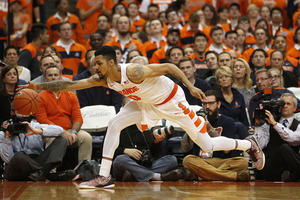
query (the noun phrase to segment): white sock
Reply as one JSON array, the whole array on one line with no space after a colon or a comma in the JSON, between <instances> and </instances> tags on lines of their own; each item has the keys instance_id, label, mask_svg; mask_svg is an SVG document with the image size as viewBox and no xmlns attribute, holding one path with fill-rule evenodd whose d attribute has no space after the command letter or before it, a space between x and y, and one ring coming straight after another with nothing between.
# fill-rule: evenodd
<instances>
[{"instance_id":1,"label":"white sock","mask_svg":"<svg viewBox=\"0 0 300 200\"><path fill-rule=\"evenodd\" d=\"M112 161L106 159L102 159L101 164L99 175L101 176L108 177L110 175L110 171L112 163Z\"/></svg>"},{"instance_id":2,"label":"white sock","mask_svg":"<svg viewBox=\"0 0 300 200\"><path fill-rule=\"evenodd\" d=\"M151 180L156 181L161 181L161 174L157 173L154 173L153 178L152 176Z\"/></svg>"},{"instance_id":3,"label":"white sock","mask_svg":"<svg viewBox=\"0 0 300 200\"><path fill-rule=\"evenodd\" d=\"M251 145L251 142L247 140L237 140L238 144L237 148L235 149L239 150L248 151L246 150L250 149Z\"/></svg>"}]
</instances>

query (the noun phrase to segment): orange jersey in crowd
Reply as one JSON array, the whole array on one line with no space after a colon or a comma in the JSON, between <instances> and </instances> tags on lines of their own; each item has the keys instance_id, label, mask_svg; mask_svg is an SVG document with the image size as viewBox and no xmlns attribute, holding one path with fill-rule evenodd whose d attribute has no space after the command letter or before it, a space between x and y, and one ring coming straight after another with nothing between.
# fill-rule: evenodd
<instances>
[{"instance_id":1,"label":"orange jersey in crowd","mask_svg":"<svg viewBox=\"0 0 300 200\"><path fill-rule=\"evenodd\" d=\"M212 43L210 35L210 29L208 28L203 27L200 23L198 29L195 33L192 32L189 24L186 24L180 31L180 38L181 46L184 47L188 45L193 45L194 41L194 35L198 32L202 32L207 36L208 40L208 44L210 44Z\"/></svg>"},{"instance_id":2,"label":"orange jersey in crowd","mask_svg":"<svg viewBox=\"0 0 300 200\"><path fill-rule=\"evenodd\" d=\"M240 5L241 16L243 15L247 15L247 8L249 4L249 1L247 0L217 0L217 6L216 11L218 11L219 7L223 5L225 5L228 9L229 7L232 3L236 3Z\"/></svg>"},{"instance_id":3,"label":"orange jersey in crowd","mask_svg":"<svg viewBox=\"0 0 300 200\"><path fill-rule=\"evenodd\" d=\"M286 55L296 59L299 60L300 58L300 45L296 44L295 43L294 47L289 50Z\"/></svg>"},{"instance_id":4,"label":"orange jersey in crowd","mask_svg":"<svg viewBox=\"0 0 300 200\"><path fill-rule=\"evenodd\" d=\"M28 14L21 13L20 21L16 24L14 22L14 27L13 31L12 35L13 34L17 31L21 31L23 29L23 25L26 23L27 23L29 28L30 26L30 18ZM23 47L27 45L27 41L26 34L24 35L22 35L22 37L18 39L18 38L14 40L11 40L10 43L12 45L23 48Z\"/></svg>"},{"instance_id":5,"label":"orange jersey in crowd","mask_svg":"<svg viewBox=\"0 0 300 200\"><path fill-rule=\"evenodd\" d=\"M220 53L222 53L217 51L219 51L219 49L217 49L212 45L214 44L211 44L207 46L209 47L206 48L206 51L214 51L218 53L219 54ZM232 50L232 49L228 47L223 44L223 46L222 51L223 52L225 52L231 50Z\"/></svg>"},{"instance_id":6,"label":"orange jersey in crowd","mask_svg":"<svg viewBox=\"0 0 300 200\"><path fill-rule=\"evenodd\" d=\"M131 25L135 26L137 31L138 30L146 23L146 20L142 18L138 15L133 21L133 23L131 20Z\"/></svg>"},{"instance_id":7,"label":"orange jersey in crowd","mask_svg":"<svg viewBox=\"0 0 300 200\"><path fill-rule=\"evenodd\" d=\"M42 124L55 124L60 126L64 129L67 130L72 128L72 123L77 122L83 123L82 115L81 115L79 102L77 97L74 93L70 91L66 92L60 92L57 99L52 91L43 91L39 93L41 101L40 106L38 110L35 114L37 121Z\"/></svg>"},{"instance_id":8,"label":"orange jersey in crowd","mask_svg":"<svg viewBox=\"0 0 300 200\"><path fill-rule=\"evenodd\" d=\"M284 71L289 71L295 73L295 72L297 68L298 66L299 68L299 61L296 59L289 56L286 56L284 60L284 64L282 68L283 68ZM270 57L268 57L267 60L266 67L270 67ZM297 74L296 75L297 77Z\"/></svg>"},{"instance_id":9,"label":"orange jersey in crowd","mask_svg":"<svg viewBox=\"0 0 300 200\"><path fill-rule=\"evenodd\" d=\"M161 40L159 42L159 47L157 44L153 39L152 37L149 41L148 41L145 43L144 44L145 49L147 57L150 60L151 59L154 52L158 49L163 47L167 44L166 40L167 39L163 36Z\"/></svg>"},{"instance_id":10,"label":"orange jersey in crowd","mask_svg":"<svg viewBox=\"0 0 300 200\"><path fill-rule=\"evenodd\" d=\"M157 50L153 53L152 58L150 61L150 63L165 63L167 62L166 57L166 51L167 51L169 47L170 46L166 45L164 47Z\"/></svg>"},{"instance_id":11,"label":"orange jersey in crowd","mask_svg":"<svg viewBox=\"0 0 300 200\"><path fill-rule=\"evenodd\" d=\"M84 25L84 33L87 34L92 34L97 31L98 27L97 26L97 20L99 15L103 13L102 8L99 8L83 21ZM86 11L90 10L99 0L78 0L76 7L78 10L81 9L85 10ZM112 9L114 6L113 2L110 0L103 0L104 2L104 6L106 10L112 10Z\"/></svg>"},{"instance_id":12,"label":"orange jersey in crowd","mask_svg":"<svg viewBox=\"0 0 300 200\"><path fill-rule=\"evenodd\" d=\"M7 16L8 12L8 0L1 0L0 3L0 28L3 29L3 18ZM27 1L25 0L20 0L22 7L22 9L26 8L28 5Z\"/></svg>"},{"instance_id":13,"label":"orange jersey in crowd","mask_svg":"<svg viewBox=\"0 0 300 200\"><path fill-rule=\"evenodd\" d=\"M62 47L62 44L59 39L57 42L52 45L60 54L62 58L63 65L64 67L73 71L73 75L76 75L77 73L80 60L84 58L86 53L86 50L84 46L78 43L76 43L74 42L70 47L69 51L68 53L64 47Z\"/></svg>"},{"instance_id":14,"label":"orange jersey in crowd","mask_svg":"<svg viewBox=\"0 0 300 200\"><path fill-rule=\"evenodd\" d=\"M194 10L198 9L202 9L205 4L209 4L213 5L213 1L211 0L189 0L190 7L190 11L187 13L189 14L193 12Z\"/></svg>"},{"instance_id":15,"label":"orange jersey in crowd","mask_svg":"<svg viewBox=\"0 0 300 200\"><path fill-rule=\"evenodd\" d=\"M295 44L294 39L293 39L295 31L298 27L298 18L300 14L300 8L298 11L293 14L293 29L288 32L286 39L287 39L287 43L288 47L287 46L287 51L293 48Z\"/></svg>"},{"instance_id":16,"label":"orange jersey in crowd","mask_svg":"<svg viewBox=\"0 0 300 200\"><path fill-rule=\"evenodd\" d=\"M69 13L65 21L69 21L72 24L73 32L72 38L74 41L83 45L86 43L82 28L81 23L79 19L76 15ZM58 31L58 26L62 21L62 20L58 14L57 12L56 14L52 16L48 19L46 24L48 28L49 40L50 42L52 38L52 42L54 43L57 42L60 37L59 38Z\"/></svg>"},{"instance_id":17,"label":"orange jersey in crowd","mask_svg":"<svg viewBox=\"0 0 300 200\"><path fill-rule=\"evenodd\" d=\"M243 59L247 61L248 63L250 60L250 58L255 49L257 49L259 48L255 46L253 49L252 47L247 49L243 52ZM264 50L266 51L269 57L270 57L271 53L275 50L274 49L270 49L266 47Z\"/></svg>"},{"instance_id":18,"label":"orange jersey in crowd","mask_svg":"<svg viewBox=\"0 0 300 200\"><path fill-rule=\"evenodd\" d=\"M108 42L106 45L109 46L115 46L113 45L120 47L122 50L123 57L125 53L131 43L135 43L135 46L136 44L138 50L142 53L143 56L146 56L146 52L144 47L142 43L136 40L131 38L129 42L122 48L120 41L118 37L118 36Z\"/></svg>"}]
</instances>

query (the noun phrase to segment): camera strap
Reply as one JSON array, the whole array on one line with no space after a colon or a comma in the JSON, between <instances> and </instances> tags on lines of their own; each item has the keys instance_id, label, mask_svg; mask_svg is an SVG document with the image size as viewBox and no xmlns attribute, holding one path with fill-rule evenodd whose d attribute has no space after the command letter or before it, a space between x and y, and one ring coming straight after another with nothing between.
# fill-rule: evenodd
<instances>
[{"instance_id":1,"label":"camera strap","mask_svg":"<svg viewBox=\"0 0 300 200\"><path fill-rule=\"evenodd\" d=\"M130 142L132 146L132 147L137 149L137 145L133 143L133 142L129 133L128 129L127 128L125 129L130 140ZM148 149L149 151L150 149L150 148L143 133L142 131L141 133L143 137L144 141L145 142Z\"/></svg>"}]
</instances>

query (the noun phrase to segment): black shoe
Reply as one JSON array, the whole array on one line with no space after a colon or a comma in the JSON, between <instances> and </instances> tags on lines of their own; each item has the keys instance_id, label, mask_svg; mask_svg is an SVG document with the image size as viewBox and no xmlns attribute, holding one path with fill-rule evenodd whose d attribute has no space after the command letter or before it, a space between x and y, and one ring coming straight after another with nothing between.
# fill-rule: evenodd
<instances>
[{"instance_id":1,"label":"black shoe","mask_svg":"<svg viewBox=\"0 0 300 200\"><path fill-rule=\"evenodd\" d=\"M66 170L60 173L59 174L59 180L62 181L69 181L73 179L76 175L76 172L73 170Z\"/></svg>"},{"instance_id":2,"label":"black shoe","mask_svg":"<svg viewBox=\"0 0 300 200\"><path fill-rule=\"evenodd\" d=\"M124 182L128 182L132 180L132 178L133 178L131 173L127 170L126 169L123 175L122 180Z\"/></svg>"},{"instance_id":3,"label":"black shoe","mask_svg":"<svg viewBox=\"0 0 300 200\"><path fill-rule=\"evenodd\" d=\"M181 177L181 171L179 169L175 169L163 174L161 174L161 180L164 181L178 181Z\"/></svg>"},{"instance_id":4,"label":"black shoe","mask_svg":"<svg viewBox=\"0 0 300 200\"><path fill-rule=\"evenodd\" d=\"M45 181L46 177L42 171L41 170L37 170L39 171L30 174L29 177L30 179L36 182L43 181Z\"/></svg>"},{"instance_id":5,"label":"black shoe","mask_svg":"<svg viewBox=\"0 0 300 200\"><path fill-rule=\"evenodd\" d=\"M199 180L196 174L191 171L192 170L186 169L186 175L184 179L186 180L184 181L199 181Z\"/></svg>"},{"instance_id":6,"label":"black shoe","mask_svg":"<svg viewBox=\"0 0 300 200\"><path fill-rule=\"evenodd\" d=\"M281 176L281 181L286 182L291 182L292 180L291 175L289 171L284 171Z\"/></svg>"}]
</instances>

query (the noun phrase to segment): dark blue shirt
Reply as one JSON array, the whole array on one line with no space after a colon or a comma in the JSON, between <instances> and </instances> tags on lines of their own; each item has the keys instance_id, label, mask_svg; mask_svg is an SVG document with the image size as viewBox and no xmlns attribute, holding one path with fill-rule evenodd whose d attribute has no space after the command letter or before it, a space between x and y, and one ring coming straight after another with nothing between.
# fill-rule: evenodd
<instances>
[{"instance_id":1,"label":"dark blue shirt","mask_svg":"<svg viewBox=\"0 0 300 200\"><path fill-rule=\"evenodd\" d=\"M120 108L121 108L123 95L115 91L105 87L96 86L96 87L89 88L81 90L77 90L77 96L79 100L80 106L81 108L86 106L95 105L108 105L106 106L113 105L115 108L116 112L119 112ZM80 74L76 77L73 78L74 81L86 78L88 78L92 75L89 70L86 69L85 71Z\"/></svg>"},{"instance_id":2,"label":"dark blue shirt","mask_svg":"<svg viewBox=\"0 0 300 200\"><path fill-rule=\"evenodd\" d=\"M201 100L191 95L190 91L189 90L182 82L178 81L177 83L183 90L184 91L187 102L191 105L200 105L201 107L202 103ZM197 78L195 78L195 81L194 86L200 89L204 92L212 89L210 85L207 81Z\"/></svg>"},{"instance_id":3,"label":"dark blue shirt","mask_svg":"<svg viewBox=\"0 0 300 200\"><path fill-rule=\"evenodd\" d=\"M245 105L245 101L243 96L239 91L234 88L231 88L233 95L233 101L230 103L227 102L224 97L220 88L218 91L218 92L221 98L221 106L219 110L219 113L227 116L232 118L236 122L240 122L244 124L244 125L248 127L249 125L246 114Z\"/></svg>"}]
</instances>

